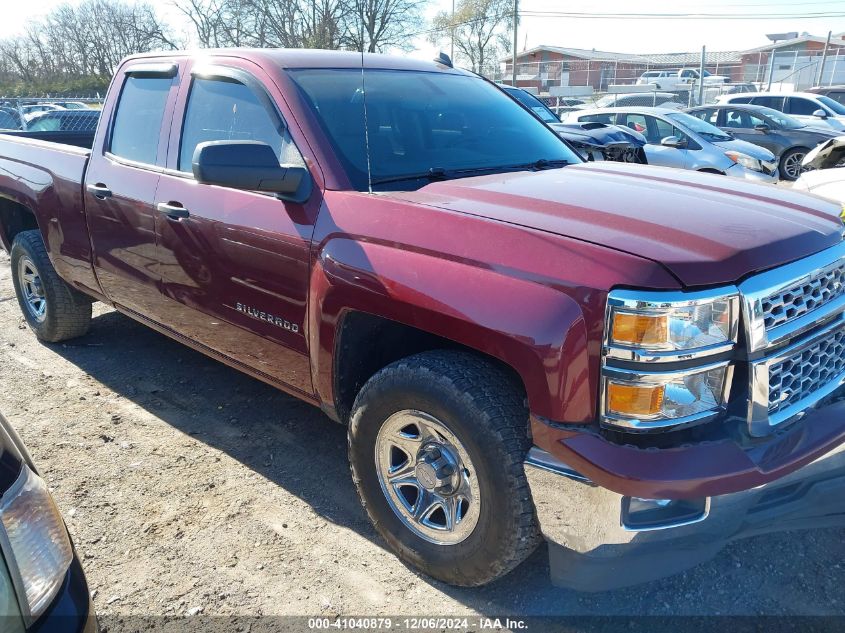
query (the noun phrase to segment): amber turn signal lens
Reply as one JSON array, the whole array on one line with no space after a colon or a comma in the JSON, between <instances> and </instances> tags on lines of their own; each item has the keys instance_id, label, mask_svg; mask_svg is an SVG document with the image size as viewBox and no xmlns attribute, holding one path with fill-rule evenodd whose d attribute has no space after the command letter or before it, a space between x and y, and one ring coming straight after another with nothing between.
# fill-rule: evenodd
<instances>
[{"instance_id":1,"label":"amber turn signal lens","mask_svg":"<svg viewBox=\"0 0 845 633\"><path fill-rule=\"evenodd\" d=\"M668 316L664 315L654 316L636 314L620 313L614 313L612 332L612 337L614 342L637 346L642 345L654 345L667 343L669 339L668 324Z\"/></svg>"},{"instance_id":2,"label":"amber turn signal lens","mask_svg":"<svg viewBox=\"0 0 845 633\"><path fill-rule=\"evenodd\" d=\"M665 386L661 385L651 386L640 386L615 383L611 382L608 386L608 410L612 413L628 416L656 415L661 411L664 395Z\"/></svg>"}]
</instances>

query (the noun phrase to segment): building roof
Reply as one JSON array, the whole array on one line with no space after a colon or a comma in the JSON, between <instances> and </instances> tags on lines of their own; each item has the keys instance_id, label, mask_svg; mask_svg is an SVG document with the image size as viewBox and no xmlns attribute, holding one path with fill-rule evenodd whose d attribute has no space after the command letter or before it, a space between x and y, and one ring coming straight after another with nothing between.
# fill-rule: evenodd
<instances>
[{"instance_id":1,"label":"building roof","mask_svg":"<svg viewBox=\"0 0 845 633\"><path fill-rule=\"evenodd\" d=\"M827 37L815 36L805 34L795 38L770 43L766 45L750 49L743 51L744 54L760 52L765 52L793 46L799 44L810 42L825 44L827 40ZM831 37L831 45L841 46L845 46L845 40L841 39L841 35Z\"/></svg>"},{"instance_id":2,"label":"building roof","mask_svg":"<svg viewBox=\"0 0 845 633\"><path fill-rule=\"evenodd\" d=\"M700 61L700 52L685 53L635 54L562 47L542 45L518 53L518 58L544 52L551 52L566 56L587 60L616 61L622 61L641 64L658 65L673 65L678 66L697 65ZM716 51L706 53L706 60L708 64L720 63L737 63L741 61L741 51ZM506 62L512 61L512 57L500 60Z\"/></svg>"}]
</instances>

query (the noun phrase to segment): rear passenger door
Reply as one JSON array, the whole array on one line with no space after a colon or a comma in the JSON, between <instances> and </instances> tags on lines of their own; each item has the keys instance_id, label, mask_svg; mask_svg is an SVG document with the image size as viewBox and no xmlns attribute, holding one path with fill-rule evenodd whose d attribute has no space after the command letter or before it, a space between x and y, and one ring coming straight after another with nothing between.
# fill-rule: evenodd
<instances>
[{"instance_id":1,"label":"rear passenger door","mask_svg":"<svg viewBox=\"0 0 845 633\"><path fill-rule=\"evenodd\" d=\"M156 195L156 231L168 325L175 331L299 393L312 394L306 331L306 314L311 236L322 197L316 185L306 203L287 202L274 195L197 183L192 172L192 158L198 143L219 140L245 140L266 142L275 150L282 164L306 164L291 135L289 124L277 104L283 103L273 84L258 67L241 60L226 60L226 64L197 67L185 81L177 103L166 170Z\"/></svg>"},{"instance_id":2,"label":"rear passenger door","mask_svg":"<svg viewBox=\"0 0 845 633\"><path fill-rule=\"evenodd\" d=\"M86 175L84 204L94 254L94 268L103 292L115 303L134 312L156 319L160 302L159 274L156 247L154 200L167 150L167 134L162 133L163 128L169 131L170 118L178 87L178 64L131 63L120 72L121 82L117 96L110 94L103 110L112 113L108 125L100 126Z\"/></svg>"}]
</instances>

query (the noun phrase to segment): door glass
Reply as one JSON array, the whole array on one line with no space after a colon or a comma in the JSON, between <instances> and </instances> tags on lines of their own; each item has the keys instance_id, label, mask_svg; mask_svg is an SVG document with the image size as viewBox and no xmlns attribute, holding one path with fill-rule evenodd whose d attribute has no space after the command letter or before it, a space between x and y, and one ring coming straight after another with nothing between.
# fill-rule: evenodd
<instances>
[{"instance_id":1,"label":"door glass","mask_svg":"<svg viewBox=\"0 0 845 633\"><path fill-rule=\"evenodd\" d=\"M671 136L675 136L682 139L685 136L672 125L664 120L650 117L655 132L653 141L649 137L649 142L660 143L662 139Z\"/></svg>"},{"instance_id":2,"label":"door glass","mask_svg":"<svg viewBox=\"0 0 845 633\"><path fill-rule=\"evenodd\" d=\"M765 96L752 97L751 103L755 105L759 105L772 108L778 110L782 110L783 106L783 97ZM743 102L738 99L731 101L735 102Z\"/></svg>"},{"instance_id":3,"label":"door glass","mask_svg":"<svg viewBox=\"0 0 845 633\"><path fill-rule=\"evenodd\" d=\"M304 161L291 139L286 128L282 130L279 122L274 120L250 88L236 81L198 78L193 80L184 122L178 167L180 171L190 172L192 168L192 158L198 144L209 141L228 140L261 141L272 147L281 163L304 166Z\"/></svg>"},{"instance_id":4,"label":"door glass","mask_svg":"<svg viewBox=\"0 0 845 633\"><path fill-rule=\"evenodd\" d=\"M129 75L126 79L117 107L111 135L110 152L116 156L141 163L156 164L159 136L169 91L173 80L168 77L138 77Z\"/></svg>"},{"instance_id":5,"label":"door glass","mask_svg":"<svg viewBox=\"0 0 845 633\"><path fill-rule=\"evenodd\" d=\"M747 111L741 110L725 110L725 120L724 127L731 128L748 128L753 127L750 123L750 117Z\"/></svg>"},{"instance_id":6,"label":"door glass","mask_svg":"<svg viewBox=\"0 0 845 633\"><path fill-rule=\"evenodd\" d=\"M594 122L608 124L608 125L613 124L613 118L615 115L611 113L604 113L600 114L596 114L586 115L578 118L579 122Z\"/></svg>"},{"instance_id":7,"label":"door glass","mask_svg":"<svg viewBox=\"0 0 845 633\"><path fill-rule=\"evenodd\" d=\"M789 97L787 100L788 107L787 112L794 115L804 115L811 116L816 110L821 109L819 105L808 99Z\"/></svg>"},{"instance_id":8,"label":"door glass","mask_svg":"<svg viewBox=\"0 0 845 633\"><path fill-rule=\"evenodd\" d=\"M626 126L646 136L647 140L651 143L654 142L648 135L648 128L646 118L644 115L636 114L620 114L621 124Z\"/></svg>"}]
</instances>

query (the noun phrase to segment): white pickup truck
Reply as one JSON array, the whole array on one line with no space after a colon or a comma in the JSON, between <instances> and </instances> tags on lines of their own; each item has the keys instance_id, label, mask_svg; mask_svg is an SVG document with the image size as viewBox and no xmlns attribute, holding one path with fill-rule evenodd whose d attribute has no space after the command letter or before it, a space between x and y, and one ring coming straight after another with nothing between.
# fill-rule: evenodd
<instances>
[{"instance_id":1,"label":"white pickup truck","mask_svg":"<svg viewBox=\"0 0 845 633\"><path fill-rule=\"evenodd\" d=\"M675 70L659 70L647 71L640 76L637 81L637 85L655 85L657 90L666 90L671 91L688 89L692 86L698 84L700 79L700 74L698 69L690 68L683 68ZM713 75L704 69L703 73L705 85L727 83L731 80L725 76Z\"/></svg>"}]
</instances>

